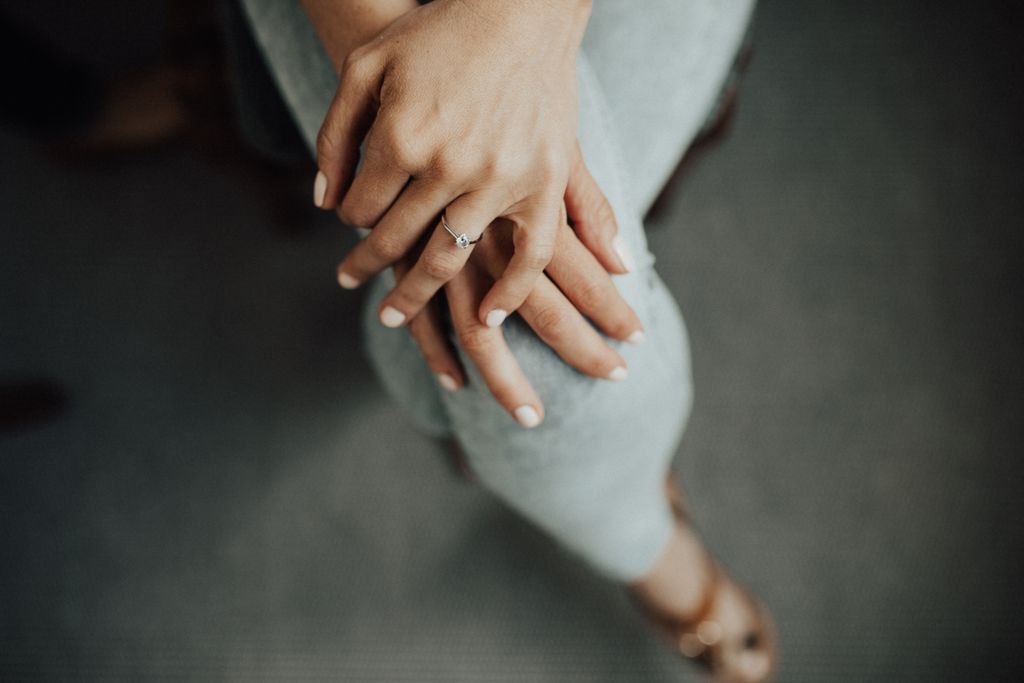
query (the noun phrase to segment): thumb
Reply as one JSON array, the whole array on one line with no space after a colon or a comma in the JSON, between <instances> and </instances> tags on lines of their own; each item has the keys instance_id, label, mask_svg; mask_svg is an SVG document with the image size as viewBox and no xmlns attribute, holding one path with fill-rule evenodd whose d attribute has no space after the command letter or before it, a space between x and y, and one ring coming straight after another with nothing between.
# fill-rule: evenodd
<instances>
[{"instance_id":1,"label":"thumb","mask_svg":"<svg viewBox=\"0 0 1024 683\"><path fill-rule=\"evenodd\" d=\"M580 240L608 272L621 274L631 271L635 264L632 256L623 240L618 237L618 228L612 207L584 163L578 141L564 197L570 224Z\"/></svg>"}]
</instances>

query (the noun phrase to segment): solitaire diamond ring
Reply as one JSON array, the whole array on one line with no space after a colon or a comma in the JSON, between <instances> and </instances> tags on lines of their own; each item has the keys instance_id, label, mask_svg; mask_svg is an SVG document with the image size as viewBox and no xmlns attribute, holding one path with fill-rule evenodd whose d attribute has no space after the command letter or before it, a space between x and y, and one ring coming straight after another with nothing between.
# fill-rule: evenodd
<instances>
[{"instance_id":1,"label":"solitaire diamond ring","mask_svg":"<svg viewBox=\"0 0 1024 683\"><path fill-rule=\"evenodd\" d=\"M447 232L454 238L456 246L462 249L466 249L470 246L478 242L482 239L482 234L475 239L470 239L468 235L464 233L457 233L447 222L445 214L443 212L441 219L442 225Z\"/></svg>"}]
</instances>

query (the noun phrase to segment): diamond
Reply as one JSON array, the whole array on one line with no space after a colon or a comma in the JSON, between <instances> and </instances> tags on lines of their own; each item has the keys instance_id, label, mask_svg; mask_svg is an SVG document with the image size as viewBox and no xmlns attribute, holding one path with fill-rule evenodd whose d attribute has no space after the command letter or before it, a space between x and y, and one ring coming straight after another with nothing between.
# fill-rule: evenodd
<instances>
[{"instance_id":1,"label":"diamond","mask_svg":"<svg viewBox=\"0 0 1024 683\"><path fill-rule=\"evenodd\" d=\"M462 249L467 249L470 245L470 240L468 236L464 233L457 235L455 242L457 246Z\"/></svg>"}]
</instances>

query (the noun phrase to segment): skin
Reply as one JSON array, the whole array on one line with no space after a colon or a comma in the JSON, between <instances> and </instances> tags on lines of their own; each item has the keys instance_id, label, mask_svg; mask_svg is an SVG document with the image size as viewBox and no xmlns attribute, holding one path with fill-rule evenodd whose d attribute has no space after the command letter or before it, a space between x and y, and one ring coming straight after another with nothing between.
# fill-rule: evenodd
<instances>
[{"instance_id":1,"label":"skin","mask_svg":"<svg viewBox=\"0 0 1024 683\"><path fill-rule=\"evenodd\" d=\"M570 366L596 378L623 379L627 364L586 322L584 315L612 339L642 339L642 324L614 287L608 274L628 272L613 242L617 230L612 209L584 165L575 138L575 59L589 4L543 1L544 11L531 21L573 18L561 42L518 70L543 71L544 59L560 63L550 88L567 102L550 110L550 102L531 100L526 108L502 99L481 115L482 93L530 91L524 84L508 87L509 74L491 74L487 65L505 54L482 55L483 48L464 47L477 56L478 73L436 74L453 60L447 55L423 68L413 57L436 52L437 36L460 29L488 40L450 39L461 46L495 42L496 5L489 1L438 0L422 8L411 0L306 0L303 4L328 53L341 74L341 84L318 140L318 163L327 180L319 206L336 209L344 222L374 228L338 267L339 282L350 289L389 264L395 269L398 284L379 306L397 311L444 387L458 389L465 384L465 373L444 335L434 293L444 286L456 335L500 404L526 427L519 411L526 405L543 421L544 407L510 353L491 311L517 312ZM417 95L445 83L468 83L486 76L485 83L441 93L445 111L469 111L468 121L489 121L491 129L451 120L419 130L408 121L432 121L441 103ZM424 156L423 165L408 164L410 140L420 140L422 149L451 150L457 134L464 169L479 167L470 180L444 172L452 162L439 152ZM469 250L457 249L451 236L436 224L446 205L449 223L467 232L478 221L489 228L486 238ZM486 198L517 196L508 186L514 180L525 197L504 208ZM555 149L560 150L565 173L551 174ZM507 39L529 34L527 21L521 19ZM359 174L352 175L365 136L366 156ZM462 108L456 100L464 89L476 104ZM485 206L473 219L459 207ZM507 157L516 160L518 176L507 172ZM544 247L543 260L530 256L538 243ZM502 108L512 110L511 120L497 117ZM430 87L409 84L428 77ZM541 137L538 121L547 122ZM464 315L472 302L473 316ZM529 171L535 161L541 171ZM537 9L531 0L522 6Z\"/></svg>"},{"instance_id":2,"label":"skin","mask_svg":"<svg viewBox=\"0 0 1024 683\"><path fill-rule=\"evenodd\" d=\"M511 413L526 405L543 421L543 407L506 345L499 326L488 326L486 315L500 305L516 311L569 365L598 378L626 364L595 332L586 318L611 337L624 340L641 331L639 320L615 289L607 273L626 273L626 262L612 246L617 229L611 207L587 170L564 120L544 134L562 134L552 145L563 157L558 161L535 146L522 150L524 140L532 140L539 118L529 116L529 105L517 111L528 128L506 138L499 129L490 139L482 128L464 123L446 137L429 119L448 120L461 94L438 89L448 79L465 86L472 73L446 71L448 59L427 62L442 78L408 67L413 55L436 55L435 42L446 38L473 55L473 31L457 40L458 30L471 27L495 43L495 0L434 0L438 13L421 20L432 29L424 32L414 25L423 10L412 0L302 0L332 61L342 74L342 87L328 116L318 150L327 185L316 195L321 208L335 208L344 221L374 229L338 267L341 286L355 286L390 264L399 284L380 307L398 307L433 372L451 379L452 390L464 385L464 373L444 334L435 293L442 286L457 337L498 401ZM710 557L690 526L677 519L671 538L652 570L631 585L638 596L664 615L688 618L706 593ZM731 581L721 581L713 615L725 631L726 644L717 674L724 680L755 682L770 676L772 662L743 651L740 642L755 617ZM476 176L444 173L435 156L388 168L388 161L410 161L400 146L413 137L422 143L447 142L434 151L452 149L452 141L475 140ZM567 38L545 53L555 62L566 57L566 45L577 48L583 25L570 16L580 5L570 0L522 0L505 8L527 8L550 22L559 11L570 11ZM463 254L454 253L450 235L438 231L436 220L443 207L469 195L464 213L448 213L449 222L475 237L470 226L487 226L488 237ZM554 91L536 87L526 79L524 92L543 91L543 106L555 106L549 100L576 90L564 64L552 68ZM469 87L473 116L483 119L488 103L510 104L498 96L508 85L492 81L491 88ZM491 174L504 153L524 164L518 190L495 190L513 179L514 173ZM419 118L390 117L392 111L409 112L398 93L421 98ZM366 178L352 177L364 134L367 138ZM511 40L519 53L530 32L514 21ZM384 71L387 67L406 77L384 94ZM483 52L483 61L508 59L528 70L514 55ZM451 261L444 270L424 263L436 253ZM346 95L345 80L358 79L362 94ZM384 113L396 128L376 127ZM529 161L540 164L541 172L531 177ZM499 208L498 195L511 198L507 207ZM536 35L551 37L540 25Z\"/></svg>"},{"instance_id":3,"label":"skin","mask_svg":"<svg viewBox=\"0 0 1024 683\"><path fill-rule=\"evenodd\" d=\"M491 311L510 313L519 307L552 257L569 172L579 155L575 134L576 117L575 59L589 13L589 4L575 0L441 0L413 10L391 24L372 41L350 52L342 65L340 88L325 118L317 146L319 168L327 180L323 201L328 205L340 203L341 215L349 224L375 228L345 259L339 268L353 281L363 282L409 253L428 229L434 232L413 267L383 303L410 319L465 265L471 250L452 249L451 236L436 223L443 210L451 226L475 239L499 216L512 221L515 250L509 266L481 304L479 316L485 324ZM355 172L355 156L365 135L363 165Z\"/></svg>"}]
</instances>

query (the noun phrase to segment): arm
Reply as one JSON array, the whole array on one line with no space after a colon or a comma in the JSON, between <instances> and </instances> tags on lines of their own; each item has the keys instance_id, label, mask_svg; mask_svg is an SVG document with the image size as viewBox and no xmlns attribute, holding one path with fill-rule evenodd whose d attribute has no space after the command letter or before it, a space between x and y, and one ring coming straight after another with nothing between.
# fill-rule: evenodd
<instances>
[{"instance_id":1,"label":"arm","mask_svg":"<svg viewBox=\"0 0 1024 683\"><path fill-rule=\"evenodd\" d=\"M584 166L572 132L569 177L556 199L549 229L558 248L546 274L531 282L519 310L525 321L569 364L590 376L618 380L625 375L625 362L591 327L587 317L613 338L636 340L643 336L638 318L618 294L605 271L625 272L622 262L610 246L617 230L610 207ZM482 302L517 258L515 222L503 219L494 224L494 235L475 249L467 266L452 279L447 300L457 336L497 400L525 426L533 426L521 408L528 405L542 421L543 407L505 345L500 327L481 317ZM342 73L342 85L332 110L339 105L346 78L352 79L353 53L367 54L366 43L380 44L386 27L419 6L414 0L303 0L304 6L332 62ZM409 330L444 388L453 390L465 383L463 371L444 334L434 299L421 314L402 312ZM342 165L355 168L360 144L366 132L378 119L375 103L381 93L373 92L361 123L350 128ZM416 272L418 254L414 251L392 260L400 288L409 283L409 272ZM334 197L329 190L317 196L317 204L329 209L337 204L341 193L334 178ZM344 287L352 284L346 267L358 254L354 252L339 268L339 280ZM435 219L439 209L424 201L407 203ZM468 85L467 80L444 73L441 82ZM493 158L519 156L516 148L495 151ZM386 231L380 219L364 244ZM376 177L362 187L377 190L385 184ZM437 46L453 39L443 34L433 37ZM470 112L470 118L487 122L486 114ZM397 223L409 223L408 210ZM575 102L574 72L570 97ZM373 225L375 221L353 221L349 223ZM342 202L341 216L351 213ZM327 135L335 144L343 138ZM367 152L372 151L372 129ZM485 5L491 0L473 0ZM436 287L424 296L428 300ZM334 144L335 151L346 146Z\"/></svg>"},{"instance_id":2,"label":"arm","mask_svg":"<svg viewBox=\"0 0 1024 683\"><path fill-rule=\"evenodd\" d=\"M342 66L340 87L321 129L317 147L324 209L339 206L343 220L375 231L352 251L341 267L350 283L362 282L409 253L426 237L426 248L406 278L388 298L387 305L408 320L465 264L471 249L453 249L452 237L436 220L443 211L454 230L477 239L496 217L512 222L516 249L507 271L485 299L478 314L481 321L496 321L517 309L552 256L559 215L573 167L580 163L575 134L577 112L575 63L590 8L589 0L437 0L401 17L373 41L349 53ZM607 240L588 245L612 273L626 270ZM358 150L365 137L365 156L357 173Z\"/></svg>"},{"instance_id":3,"label":"arm","mask_svg":"<svg viewBox=\"0 0 1024 683\"><path fill-rule=\"evenodd\" d=\"M358 47L367 43L382 32L397 19L409 11L419 6L416 0L301 0L301 4L336 70L340 71L347 55Z\"/></svg>"}]
</instances>

